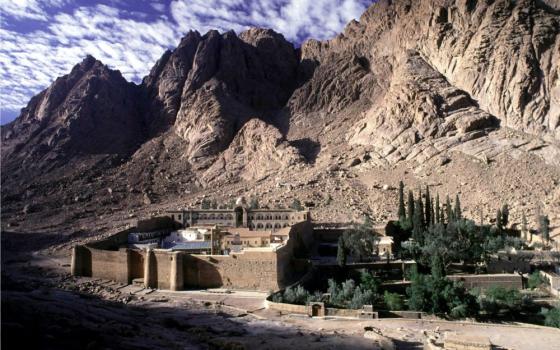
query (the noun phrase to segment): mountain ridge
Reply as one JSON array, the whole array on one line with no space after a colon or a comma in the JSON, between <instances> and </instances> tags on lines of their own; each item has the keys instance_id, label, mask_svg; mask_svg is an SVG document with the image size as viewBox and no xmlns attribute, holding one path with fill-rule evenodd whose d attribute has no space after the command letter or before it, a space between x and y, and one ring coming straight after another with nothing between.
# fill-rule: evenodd
<instances>
[{"instance_id":1,"label":"mountain ridge","mask_svg":"<svg viewBox=\"0 0 560 350\"><path fill-rule=\"evenodd\" d=\"M560 166L560 49L558 9L534 0L513 1L431 0L420 3L383 1L375 3L356 21L351 21L339 36L325 41L307 40L299 49L271 29L253 28L241 33L210 31L203 35L193 30L185 35L175 49L166 51L137 86L90 56L31 100L17 120L2 128L2 197L6 206L2 216L20 221L19 213L28 201L48 213L61 201L71 212L86 204L92 213L112 207L142 209L157 204L197 203L202 193L223 187L223 194L247 191L258 182L272 188L264 191L271 201L289 199L282 186L301 178L324 184L330 191L349 183L361 187L367 172L404 167L420 173L428 163L443 171L449 159L468 159L489 164L501 157L507 166L527 157L537 168L556 169ZM363 204L359 212L374 214L375 204L346 193L339 199ZM317 210L318 217L331 215L327 199ZM332 176L339 176L344 185L332 185ZM560 196L557 190L546 190L546 196ZM511 195L499 193L499 201ZM541 210L532 202L530 210Z\"/></svg>"}]
</instances>

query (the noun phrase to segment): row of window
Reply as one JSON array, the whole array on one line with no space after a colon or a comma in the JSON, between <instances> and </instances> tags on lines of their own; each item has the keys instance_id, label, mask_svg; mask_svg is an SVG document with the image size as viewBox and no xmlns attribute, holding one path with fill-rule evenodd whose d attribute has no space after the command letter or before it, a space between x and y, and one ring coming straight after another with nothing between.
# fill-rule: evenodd
<instances>
[{"instance_id":1,"label":"row of window","mask_svg":"<svg viewBox=\"0 0 560 350\"><path fill-rule=\"evenodd\" d=\"M233 214L201 214L200 216L195 213L193 215L193 219L208 220L233 220ZM284 215L283 217L280 215L250 215L249 218L251 220L288 220L290 219L289 215ZM300 220L303 219L299 216L292 216L290 220ZM180 222L182 219L182 215L179 213L177 217ZM173 213L170 217L175 221L175 216Z\"/></svg>"},{"instance_id":2,"label":"row of window","mask_svg":"<svg viewBox=\"0 0 560 350\"><path fill-rule=\"evenodd\" d=\"M286 223L283 224L277 223L274 224L270 223L263 224L263 223L252 224L254 223L249 223L249 228L253 229L257 228L258 229L266 228L264 229L271 229L273 228L278 229L283 227L287 227L290 225Z\"/></svg>"}]
</instances>

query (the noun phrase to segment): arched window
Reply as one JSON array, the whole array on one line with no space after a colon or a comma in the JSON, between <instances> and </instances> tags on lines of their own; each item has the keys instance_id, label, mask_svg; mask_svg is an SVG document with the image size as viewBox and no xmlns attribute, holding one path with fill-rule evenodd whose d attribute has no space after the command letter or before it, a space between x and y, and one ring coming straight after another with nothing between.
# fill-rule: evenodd
<instances>
[{"instance_id":1,"label":"arched window","mask_svg":"<svg viewBox=\"0 0 560 350\"><path fill-rule=\"evenodd\" d=\"M273 226L276 228L281 228L281 225L278 223L277 223Z\"/></svg>"},{"instance_id":2,"label":"arched window","mask_svg":"<svg viewBox=\"0 0 560 350\"><path fill-rule=\"evenodd\" d=\"M257 220L262 220L262 216L261 215L257 215Z\"/></svg>"},{"instance_id":3,"label":"arched window","mask_svg":"<svg viewBox=\"0 0 560 350\"><path fill-rule=\"evenodd\" d=\"M271 220L271 216L270 215L266 215L266 220Z\"/></svg>"},{"instance_id":4,"label":"arched window","mask_svg":"<svg viewBox=\"0 0 560 350\"><path fill-rule=\"evenodd\" d=\"M288 227L289 226L286 222L283 226L284 227Z\"/></svg>"},{"instance_id":5,"label":"arched window","mask_svg":"<svg viewBox=\"0 0 560 350\"><path fill-rule=\"evenodd\" d=\"M284 218L285 220L289 220L289 216L287 215L285 215Z\"/></svg>"},{"instance_id":6,"label":"arched window","mask_svg":"<svg viewBox=\"0 0 560 350\"><path fill-rule=\"evenodd\" d=\"M207 219L207 215L206 214L202 214L201 216L201 220L206 220Z\"/></svg>"},{"instance_id":7,"label":"arched window","mask_svg":"<svg viewBox=\"0 0 560 350\"><path fill-rule=\"evenodd\" d=\"M218 217L218 219L223 220L224 219L224 215L223 214L219 214Z\"/></svg>"},{"instance_id":8,"label":"arched window","mask_svg":"<svg viewBox=\"0 0 560 350\"><path fill-rule=\"evenodd\" d=\"M215 215L213 214L209 214L208 219L212 220L215 219Z\"/></svg>"},{"instance_id":9,"label":"arched window","mask_svg":"<svg viewBox=\"0 0 560 350\"><path fill-rule=\"evenodd\" d=\"M258 223L257 226L257 228L263 228L263 224L262 223Z\"/></svg>"},{"instance_id":10,"label":"arched window","mask_svg":"<svg viewBox=\"0 0 560 350\"><path fill-rule=\"evenodd\" d=\"M267 223L266 226L266 228L272 228L272 225L269 223Z\"/></svg>"}]
</instances>

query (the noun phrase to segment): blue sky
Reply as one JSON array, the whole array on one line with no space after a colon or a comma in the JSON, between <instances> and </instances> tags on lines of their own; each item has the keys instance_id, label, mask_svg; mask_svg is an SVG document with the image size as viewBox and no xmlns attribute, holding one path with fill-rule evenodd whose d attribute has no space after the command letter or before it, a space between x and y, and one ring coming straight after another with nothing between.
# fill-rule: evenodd
<instances>
[{"instance_id":1,"label":"blue sky","mask_svg":"<svg viewBox=\"0 0 560 350\"><path fill-rule=\"evenodd\" d=\"M0 0L0 98L1 102L0 123L4 124L15 118L31 97L50 85L55 78L68 73L73 66L89 53L114 69L119 69L128 80L139 82L166 49L175 47L184 33L192 29L197 30L203 34L212 29L223 31L233 29L238 33L251 26L268 27L280 32L289 40L297 44L308 38L327 39L337 35L351 19L357 19L374 0L175 0L171 1L123 0L90 1L80 0Z\"/></svg>"}]
</instances>

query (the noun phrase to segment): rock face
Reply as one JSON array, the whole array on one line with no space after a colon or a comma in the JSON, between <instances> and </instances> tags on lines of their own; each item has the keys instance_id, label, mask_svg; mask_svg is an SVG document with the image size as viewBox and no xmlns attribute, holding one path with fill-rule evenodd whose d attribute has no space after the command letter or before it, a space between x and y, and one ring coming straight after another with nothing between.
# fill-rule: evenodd
<instances>
[{"instance_id":1,"label":"rock face","mask_svg":"<svg viewBox=\"0 0 560 350\"><path fill-rule=\"evenodd\" d=\"M40 203L91 204L89 211L121 205L142 206L173 202L211 188L231 189L272 180L282 189L301 177L314 186L322 180L353 194L355 173L372 166L389 169L403 163L413 168L440 159L438 167L457 164L451 152L490 164L492 159L504 155L511 158L536 157L549 174L560 165L560 7L551 0L453 0L399 1L379 0L356 21L349 22L343 33L329 41L308 40L298 50L272 29L251 29L242 33L189 32L174 50L166 52L139 85L128 83L121 76L90 56L32 100L15 121L2 128L2 198L8 213L21 213L24 205L17 200L22 194L33 203L33 215L42 211ZM359 208L358 202L349 202L348 208Z\"/></svg>"},{"instance_id":2,"label":"rock face","mask_svg":"<svg viewBox=\"0 0 560 350\"><path fill-rule=\"evenodd\" d=\"M140 146L144 140L144 125L137 107L136 87L124 79L118 71L111 70L89 55L67 75L57 79L51 86L32 99L16 120L2 128L2 170L10 175L20 172L44 172L56 166L62 166L73 159L100 154L127 156Z\"/></svg>"},{"instance_id":3,"label":"rock face","mask_svg":"<svg viewBox=\"0 0 560 350\"><path fill-rule=\"evenodd\" d=\"M243 126L229 146L206 172L203 177L206 182L211 182L217 179L232 179L235 181L242 179L248 181L259 179L304 161L298 150L285 141L281 133L274 127L258 119L252 119Z\"/></svg>"},{"instance_id":4,"label":"rock face","mask_svg":"<svg viewBox=\"0 0 560 350\"><path fill-rule=\"evenodd\" d=\"M174 126L175 131L186 143L186 152L189 159L196 167L208 167L216 155L227 147L243 124L252 117L265 118L266 114L283 107L295 87L298 62L297 51L282 36L270 30L258 29L251 29L237 36L232 32L221 34L212 30L202 37L196 32L188 33L175 51L165 54L144 81L145 86L154 102L149 106L147 118L157 131L163 126Z\"/></svg>"}]
</instances>

